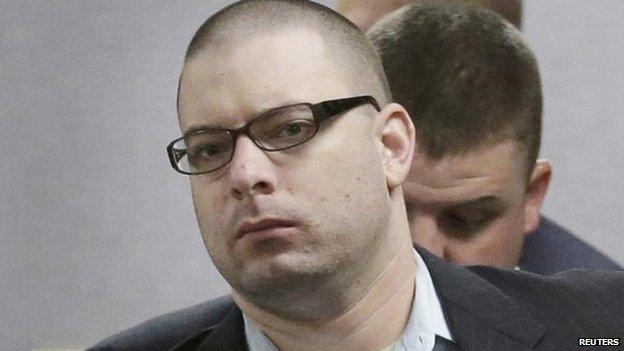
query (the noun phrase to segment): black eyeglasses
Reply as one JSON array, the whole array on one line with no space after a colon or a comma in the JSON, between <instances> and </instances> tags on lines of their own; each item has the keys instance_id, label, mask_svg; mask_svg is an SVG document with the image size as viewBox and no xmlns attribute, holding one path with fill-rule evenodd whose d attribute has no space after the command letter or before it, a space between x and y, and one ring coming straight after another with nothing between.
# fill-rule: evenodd
<instances>
[{"instance_id":1,"label":"black eyeglasses","mask_svg":"<svg viewBox=\"0 0 624 351\"><path fill-rule=\"evenodd\" d=\"M302 103L274 108L256 117L244 126L235 130L229 129L207 129L191 132L171 142L167 147L167 151L172 167L178 172L189 175L196 175L216 171L229 163L234 155L236 140L240 134L248 136L260 149L267 151L277 151L292 148L304 143L312 138L318 132L320 124L332 117L364 104L371 104L380 112L380 106L372 96L360 96L321 102L316 104Z\"/></svg>"}]
</instances>

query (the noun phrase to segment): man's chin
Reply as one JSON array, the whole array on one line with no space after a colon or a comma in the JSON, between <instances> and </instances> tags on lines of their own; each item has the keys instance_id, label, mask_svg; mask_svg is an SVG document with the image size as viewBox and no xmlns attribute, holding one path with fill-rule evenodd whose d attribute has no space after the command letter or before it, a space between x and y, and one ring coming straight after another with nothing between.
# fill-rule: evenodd
<instances>
[{"instance_id":1,"label":"man's chin","mask_svg":"<svg viewBox=\"0 0 624 351\"><path fill-rule=\"evenodd\" d=\"M310 288L315 282L318 283L322 276L329 274L330 270L308 255L296 252L289 251L271 255L264 255L246 260L244 268L237 272L237 278L238 284L234 284L236 289L251 295L264 294L271 294Z\"/></svg>"}]
</instances>

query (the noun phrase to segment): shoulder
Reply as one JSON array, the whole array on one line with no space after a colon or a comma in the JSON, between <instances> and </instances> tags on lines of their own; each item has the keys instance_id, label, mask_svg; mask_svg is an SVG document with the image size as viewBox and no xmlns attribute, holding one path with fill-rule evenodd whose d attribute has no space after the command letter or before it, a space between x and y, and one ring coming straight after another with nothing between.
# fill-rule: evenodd
<instances>
[{"instance_id":1,"label":"shoulder","mask_svg":"<svg viewBox=\"0 0 624 351\"><path fill-rule=\"evenodd\" d=\"M576 269L564 271L549 276L545 276L523 271L514 271L482 266L467 267L475 273L495 285L500 289L511 294L533 294L546 298L546 295L555 294L586 296L600 296L605 298L605 302L624 303L621 299L612 299L624 293L624 272L608 270L586 270Z\"/></svg>"},{"instance_id":2,"label":"shoulder","mask_svg":"<svg viewBox=\"0 0 624 351\"><path fill-rule=\"evenodd\" d=\"M417 248L427 266L445 311L453 323L458 323L459 327L471 328L476 320L508 335L524 335L533 333L530 339L534 342L539 328L548 334L547 340L570 340L571 336L610 337L620 334L624 327L624 272L601 270L574 270L566 271L550 276L545 276L523 271L515 271L485 266L460 267L435 256L418 246ZM472 336L464 335L467 339Z\"/></svg>"},{"instance_id":3,"label":"shoulder","mask_svg":"<svg viewBox=\"0 0 624 351\"><path fill-rule=\"evenodd\" d=\"M537 230L526 238L520 260L520 266L525 270L541 274L552 274L557 272L575 268L621 270L622 268L606 256L585 242L563 227L543 216L540 221L540 225Z\"/></svg>"},{"instance_id":4,"label":"shoulder","mask_svg":"<svg viewBox=\"0 0 624 351\"><path fill-rule=\"evenodd\" d=\"M593 330L599 333L621 330L624 326L624 272L603 270L571 270L562 272L549 276L544 276L527 272L505 270L488 267L475 266L469 269L489 282L508 296L531 311L536 316L547 324L581 330Z\"/></svg>"},{"instance_id":5,"label":"shoulder","mask_svg":"<svg viewBox=\"0 0 624 351\"><path fill-rule=\"evenodd\" d=\"M234 306L231 296L226 296L161 315L143 322L131 328L108 337L88 350L146 350L169 349L203 330L212 328L220 323Z\"/></svg>"}]
</instances>

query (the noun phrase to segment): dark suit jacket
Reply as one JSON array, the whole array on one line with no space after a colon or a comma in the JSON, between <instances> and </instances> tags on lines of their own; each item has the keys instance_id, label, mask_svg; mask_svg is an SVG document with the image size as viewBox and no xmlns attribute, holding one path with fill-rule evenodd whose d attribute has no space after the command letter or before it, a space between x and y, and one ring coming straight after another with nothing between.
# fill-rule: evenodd
<instances>
[{"instance_id":1,"label":"dark suit jacket","mask_svg":"<svg viewBox=\"0 0 624 351\"><path fill-rule=\"evenodd\" d=\"M549 219L542 217L538 229L533 234L529 235L525 241L519 264L522 269L528 271L540 274L551 274L562 271L576 268L595 269L623 270L622 268L592 247L579 239L566 229Z\"/></svg>"},{"instance_id":2,"label":"dark suit jacket","mask_svg":"<svg viewBox=\"0 0 624 351\"><path fill-rule=\"evenodd\" d=\"M452 334L463 350L495 351L534 350L577 350L577 338L603 338L624 337L624 272L610 271L570 271L550 276L542 276L526 272L505 270L482 266L462 268L434 256L423 249L417 248L427 265L438 294ZM153 319L129 330L113 336L96 345L92 350L225 350L230 351L247 350L241 312L229 298L225 297Z\"/></svg>"}]
</instances>

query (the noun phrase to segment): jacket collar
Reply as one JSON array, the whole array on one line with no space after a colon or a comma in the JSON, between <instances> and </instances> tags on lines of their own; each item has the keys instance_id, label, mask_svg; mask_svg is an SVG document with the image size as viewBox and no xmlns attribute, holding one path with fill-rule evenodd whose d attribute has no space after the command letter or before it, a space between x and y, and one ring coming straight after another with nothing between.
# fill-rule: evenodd
<instances>
[{"instance_id":1,"label":"jacket collar","mask_svg":"<svg viewBox=\"0 0 624 351\"><path fill-rule=\"evenodd\" d=\"M227 351L248 351L245 335L243 317L241 311L232 301L232 307L223 320L218 324L192 336L171 350L172 351Z\"/></svg>"},{"instance_id":2,"label":"jacket collar","mask_svg":"<svg viewBox=\"0 0 624 351\"><path fill-rule=\"evenodd\" d=\"M452 333L456 342L465 350L491 350L526 350L536 346L547 329L524 308L489 282L470 270L457 266L437 257L420 247L416 246L428 268L440 299Z\"/></svg>"}]
</instances>

